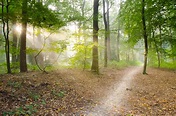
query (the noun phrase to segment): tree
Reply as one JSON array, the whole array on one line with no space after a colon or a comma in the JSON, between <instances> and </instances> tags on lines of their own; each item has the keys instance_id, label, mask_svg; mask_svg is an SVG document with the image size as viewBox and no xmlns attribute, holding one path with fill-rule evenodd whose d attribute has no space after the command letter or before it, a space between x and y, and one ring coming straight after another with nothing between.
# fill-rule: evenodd
<instances>
[{"instance_id":1,"label":"tree","mask_svg":"<svg viewBox=\"0 0 176 116\"><path fill-rule=\"evenodd\" d=\"M107 67L108 61L110 59L110 55L111 54L110 50L111 52L110 47L110 36L109 21L109 1L107 0L103 0L103 17L105 29L105 46L104 61L104 67Z\"/></svg>"},{"instance_id":2,"label":"tree","mask_svg":"<svg viewBox=\"0 0 176 116\"><path fill-rule=\"evenodd\" d=\"M13 42L12 40L13 44L12 42L12 49L13 47L12 52L12 62L15 63L18 61L18 57L17 52L18 46L17 41L18 41L17 37L16 24L16 20L15 20L11 23L13 23L12 33L13 37Z\"/></svg>"},{"instance_id":3,"label":"tree","mask_svg":"<svg viewBox=\"0 0 176 116\"><path fill-rule=\"evenodd\" d=\"M143 35L145 48L144 57L144 63L143 74L148 74L146 72L147 62L148 48L148 42L147 37L146 26L145 13L145 0L142 0L142 13L141 11L142 15L142 19L143 31Z\"/></svg>"},{"instance_id":4,"label":"tree","mask_svg":"<svg viewBox=\"0 0 176 116\"><path fill-rule=\"evenodd\" d=\"M94 44L93 49L92 53L93 51L92 55L93 53L92 65L91 70L97 72L95 73L99 73L99 69L98 58L98 29L99 31L98 24L98 14L99 0L94 0L93 11L93 42Z\"/></svg>"},{"instance_id":5,"label":"tree","mask_svg":"<svg viewBox=\"0 0 176 116\"><path fill-rule=\"evenodd\" d=\"M3 25L3 33L5 40L5 49L6 57L7 69L7 73L11 73L10 60L10 49L9 34L10 31L9 26L9 16L8 18L9 14L9 7L10 3L9 5L9 0L7 0L5 3L4 0L2 0L2 5L1 3L2 9L2 17L1 17ZM6 11L7 12L4 11L5 9Z\"/></svg>"},{"instance_id":6,"label":"tree","mask_svg":"<svg viewBox=\"0 0 176 116\"><path fill-rule=\"evenodd\" d=\"M26 39L27 25L27 18L28 20L27 15L27 4L28 4L27 0L23 0L22 3L22 30L20 40L21 41L20 44L21 42L20 49L20 72L26 72L27 70L26 54Z\"/></svg>"}]
</instances>

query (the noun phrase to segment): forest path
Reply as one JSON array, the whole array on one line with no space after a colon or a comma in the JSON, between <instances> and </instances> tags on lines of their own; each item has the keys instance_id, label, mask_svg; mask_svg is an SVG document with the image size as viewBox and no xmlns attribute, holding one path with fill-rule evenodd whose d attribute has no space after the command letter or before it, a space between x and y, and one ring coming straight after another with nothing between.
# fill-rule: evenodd
<instances>
[{"instance_id":1,"label":"forest path","mask_svg":"<svg viewBox=\"0 0 176 116\"><path fill-rule=\"evenodd\" d=\"M90 112L89 110L88 116L102 116L111 115L120 114L122 109L120 108L124 107L127 108L126 104L127 96L131 95L130 94L129 91L131 91L131 89L130 85L132 82L135 75L141 71L142 67L133 67L129 69L124 71L126 72L125 73L121 79L121 80L112 85L109 90L106 94L108 96L106 96L101 100L100 101Z\"/></svg>"}]
</instances>

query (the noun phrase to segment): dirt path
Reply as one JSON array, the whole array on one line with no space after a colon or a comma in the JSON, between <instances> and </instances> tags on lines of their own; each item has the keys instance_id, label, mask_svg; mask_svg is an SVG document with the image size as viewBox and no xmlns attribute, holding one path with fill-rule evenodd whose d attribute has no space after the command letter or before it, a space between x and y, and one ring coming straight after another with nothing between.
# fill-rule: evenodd
<instances>
[{"instance_id":1,"label":"dirt path","mask_svg":"<svg viewBox=\"0 0 176 116\"><path fill-rule=\"evenodd\" d=\"M109 91L106 94L107 96L101 100L99 104L90 111L89 110L88 116L99 116L110 115L121 114L121 108L126 105L127 97L128 95L129 97L129 91L131 91L131 89L130 85L133 80L133 77L138 73L141 71L141 67L134 67L136 68L131 68L127 70L125 70L126 74L121 78L122 79L110 87Z\"/></svg>"}]
</instances>

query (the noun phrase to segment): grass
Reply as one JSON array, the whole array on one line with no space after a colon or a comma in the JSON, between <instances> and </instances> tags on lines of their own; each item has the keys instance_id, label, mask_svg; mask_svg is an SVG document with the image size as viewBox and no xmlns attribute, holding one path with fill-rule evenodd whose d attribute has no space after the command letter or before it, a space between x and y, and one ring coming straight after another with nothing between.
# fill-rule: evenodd
<instances>
[{"instance_id":1,"label":"grass","mask_svg":"<svg viewBox=\"0 0 176 116\"><path fill-rule=\"evenodd\" d=\"M137 66L141 65L141 62L137 61L127 61L123 60L119 62L115 61L111 61L109 64L110 67L115 68L124 68L130 66Z\"/></svg>"}]
</instances>

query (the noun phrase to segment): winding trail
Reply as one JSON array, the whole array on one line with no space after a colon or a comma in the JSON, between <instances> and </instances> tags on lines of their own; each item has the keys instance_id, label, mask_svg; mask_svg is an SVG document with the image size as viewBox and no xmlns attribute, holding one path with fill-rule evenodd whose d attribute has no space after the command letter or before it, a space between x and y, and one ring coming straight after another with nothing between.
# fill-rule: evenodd
<instances>
[{"instance_id":1,"label":"winding trail","mask_svg":"<svg viewBox=\"0 0 176 116\"><path fill-rule=\"evenodd\" d=\"M142 67L135 67L125 71L126 73L121 79L120 81L111 86L110 90L108 92L106 97L100 101L100 104L95 107L90 111L89 110L88 116L103 116L119 114L118 110L123 106L125 106L127 97L129 95L129 91L131 91L130 85L133 80L133 77L138 73L141 71ZM116 108L116 112L115 110Z\"/></svg>"}]
</instances>

